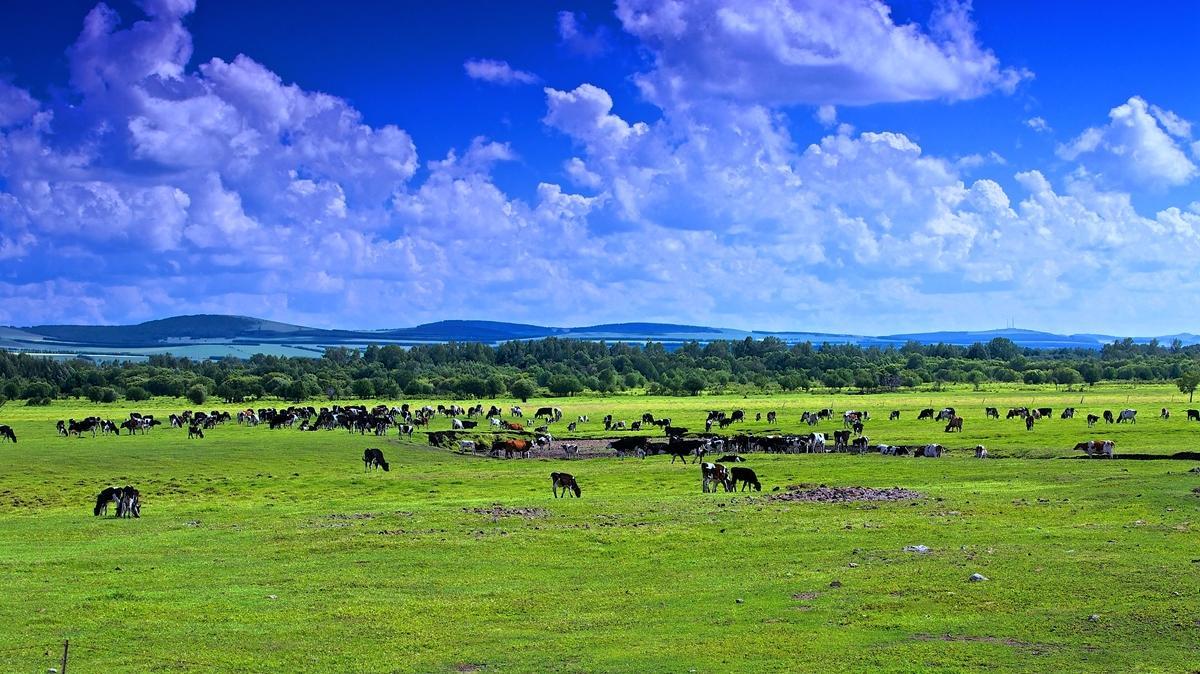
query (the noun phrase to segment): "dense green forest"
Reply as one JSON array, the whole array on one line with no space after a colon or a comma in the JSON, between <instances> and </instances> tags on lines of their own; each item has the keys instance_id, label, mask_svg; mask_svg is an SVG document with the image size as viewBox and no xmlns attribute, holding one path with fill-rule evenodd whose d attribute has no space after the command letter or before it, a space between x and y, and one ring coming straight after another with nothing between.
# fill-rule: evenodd
<instances>
[{"instance_id":1,"label":"dense green forest","mask_svg":"<svg viewBox=\"0 0 1200 674\"><path fill-rule=\"evenodd\" d=\"M198 404L212 398L232 403L268 398L296 401L325 399L427 397L480 398L511 394L519 399L544 394L567 396L583 392L610 393L639 390L652 395L692 395L703 392L824 390L890 391L959 383L1020 382L1074 387L1101 381L1177 381L1185 392L1193 391L1200 376L1200 346L1137 344L1125 339L1100 349L1023 350L1005 337L967 347L910 343L898 349L863 348L852 345L787 344L776 338L685 345L670 352L660 344L630 345L549 338L540 340L507 342L495 347L468 342L412 347L371 346L362 351L334 347L317 359L258 355L249 359L193 360L165 355L152 356L146 363L98 363L84 359L64 361L31 355L0 352L0 394L6 400L22 399L35 406L60 397L85 398L100 402L135 401L154 396L186 396Z\"/></svg>"}]
</instances>

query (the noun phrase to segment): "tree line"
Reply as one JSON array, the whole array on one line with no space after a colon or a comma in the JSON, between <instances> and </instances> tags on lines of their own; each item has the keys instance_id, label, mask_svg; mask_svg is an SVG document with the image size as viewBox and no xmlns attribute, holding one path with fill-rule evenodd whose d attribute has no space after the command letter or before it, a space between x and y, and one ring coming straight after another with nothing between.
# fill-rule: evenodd
<instances>
[{"instance_id":1,"label":"tree line","mask_svg":"<svg viewBox=\"0 0 1200 674\"><path fill-rule=\"evenodd\" d=\"M287 401L417 397L485 398L510 395L523 400L538 395L569 396L582 393L608 394L633 391L656 395L694 395L704 392L757 392L822 390L872 392L971 384L978 388L994 381L1074 387L1102 381L1149 382L1175 381L1183 392L1192 393L1200 381L1200 346L1119 341L1097 349L1025 349L1005 338L964 346L910 342L898 348L804 343L790 345L772 336L759 340L691 342L670 350L660 343L635 344L592 342L556 338L506 342L494 347L477 343L453 343L408 347L371 345L364 349L330 348L319 358L256 355L248 359L195 360L167 355L153 355L145 362L97 362L84 358L59 360L37 355L0 352L0 397L40 405L57 398L87 399L98 402L139 401L154 396L186 397L199 406L212 397L232 404L269 398Z\"/></svg>"}]
</instances>

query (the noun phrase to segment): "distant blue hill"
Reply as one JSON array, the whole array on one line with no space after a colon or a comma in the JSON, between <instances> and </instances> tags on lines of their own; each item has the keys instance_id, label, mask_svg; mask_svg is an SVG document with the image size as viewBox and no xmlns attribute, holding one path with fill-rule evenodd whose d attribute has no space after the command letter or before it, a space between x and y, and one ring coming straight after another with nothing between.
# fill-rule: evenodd
<instances>
[{"instance_id":1,"label":"distant blue hill","mask_svg":"<svg viewBox=\"0 0 1200 674\"><path fill-rule=\"evenodd\" d=\"M19 328L0 326L0 349L105 358L118 355L139 359L158 352L206 359L229 355L244 357L258 353L317 356L328 346L364 347L370 344L412 345L453 342L479 342L489 344L550 337L628 343L660 342L671 349L690 341L762 339L769 336L791 343L805 342L890 347L913 341L925 344L941 343L965 346L1002 336L1025 348L1097 348L1121 338L1094 334L1063 335L1031 330L945 331L874 336L802 331L749 331L680 324L637 322L563 328L494 321L446 320L404 328L377 330L321 329L242 316L201 314L166 318L134 325L112 326L80 325L42 325ZM1200 343L1200 337L1189 332L1157 338L1165 345L1178 338L1185 345ZM1134 342L1145 343L1152 338L1134 338Z\"/></svg>"}]
</instances>

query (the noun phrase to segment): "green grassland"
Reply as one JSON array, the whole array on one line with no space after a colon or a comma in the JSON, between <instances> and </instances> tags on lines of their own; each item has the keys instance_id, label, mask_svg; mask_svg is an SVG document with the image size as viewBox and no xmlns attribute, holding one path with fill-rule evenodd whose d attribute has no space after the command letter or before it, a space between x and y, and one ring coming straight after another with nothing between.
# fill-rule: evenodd
<instances>
[{"instance_id":1,"label":"green grassland","mask_svg":"<svg viewBox=\"0 0 1200 674\"><path fill-rule=\"evenodd\" d=\"M701 431L705 409L745 409L752 420L729 431L771 432L753 413L778 410L780 432L800 431L799 412L826 407L869 410L872 442L941 442L952 449L942 460L840 455L748 456L766 487L762 494L701 494L698 469L659 456L646 459L492 460L371 435L222 426L191 442L180 429L158 428L143 436L58 438L53 421L92 414L121 419L131 408L160 415L193 407L181 399L110 405L57 401L49 408L3 407L0 422L14 426L20 442L0 446L0 672L46 672L69 636L72 671L190 672L721 671L1195 671L1200 668L1200 479L1194 460L1072 460L1071 445L1088 437L1111 437L1121 453L1163 455L1200 449L1200 423L1185 421L1186 397L1168 386L1098 386L1083 393L1023 388L889 394L668 398L633 396L528 401L526 411L545 403L591 419L576 436L607 437L599 421L605 412L630 422L647 411ZM925 495L914 501L836 504L771 501L772 488L800 483L907 487ZM985 421L982 408L1030 405L1090 410L1138 408L1139 424L1087 429L1084 420L1048 420L1027 433L1018 421ZM145 497L140 520L92 517L94 493L112 483L136 485ZM954 405L966 419L964 434L947 435L938 423L914 421L917 409ZM582 499L553 499L547 474L556 469L572 472L583 487ZM383 447L392 471L366 473L359 458L365 446ZM979 442L1001 458L977 462L966 449ZM1156 419L1163 405L1174 412L1169 422ZM901 422L886 421L890 409L903 410ZM919 543L929 554L902 551ZM977 571L991 580L966 582Z\"/></svg>"}]
</instances>

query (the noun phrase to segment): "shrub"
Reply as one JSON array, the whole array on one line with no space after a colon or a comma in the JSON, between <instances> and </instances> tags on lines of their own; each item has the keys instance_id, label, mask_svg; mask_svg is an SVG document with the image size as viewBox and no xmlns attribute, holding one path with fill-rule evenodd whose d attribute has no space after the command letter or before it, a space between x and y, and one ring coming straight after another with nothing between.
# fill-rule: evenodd
<instances>
[{"instance_id":1,"label":"shrub","mask_svg":"<svg viewBox=\"0 0 1200 674\"><path fill-rule=\"evenodd\" d=\"M132 386L126 389L125 396L126 400L135 402L147 400L151 397L149 392L144 388L137 386Z\"/></svg>"},{"instance_id":2,"label":"shrub","mask_svg":"<svg viewBox=\"0 0 1200 674\"><path fill-rule=\"evenodd\" d=\"M208 391L202 386L197 384L190 387L187 391L186 396L189 401L196 405L200 405L205 403L208 397Z\"/></svg>"}]
</instances>

